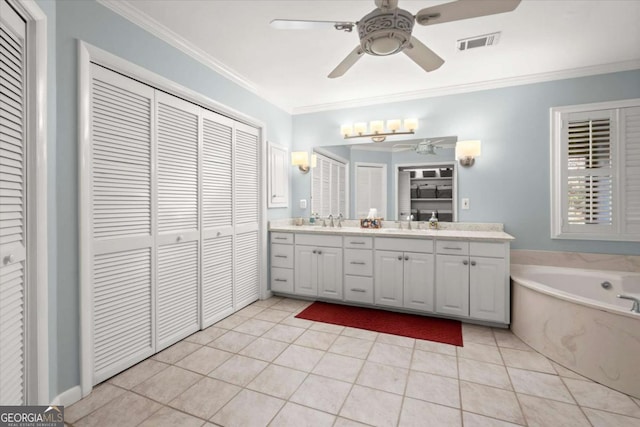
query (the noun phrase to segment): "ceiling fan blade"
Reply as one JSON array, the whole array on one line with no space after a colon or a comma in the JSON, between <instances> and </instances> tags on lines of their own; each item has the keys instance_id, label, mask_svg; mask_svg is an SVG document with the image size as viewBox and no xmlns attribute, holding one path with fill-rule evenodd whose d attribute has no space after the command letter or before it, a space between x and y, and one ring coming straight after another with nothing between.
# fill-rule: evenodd
<instances>
[{"instance_id":1,"label":"ceiling fan blade","mask_svg":"<svg viewBox=\"0 0 640 427\"><path fill-rule=\"evenodd\" d=\"M364 52L359 44L344 60L327 76L330 78L334 78L342 76L347 71L363 56Z\"/></svg>"},{"instance_id":2,"label":"ceiling fan blade","mask_svg":"<svg viewBox=\"0 0 640 427\"><path fill-rule=\"evenodd\" d=\"M322 29L333 29L342 30L350 32L355 24L354 22L340 21L327 21L305 20L275 19L270 22L271 27L278 29L293 30Z\"/></svg>"},{"instance_id":3,"label":"ceiling fan blade","mask_svg":"<svg viewBox=\"0 0 640 427\"><path fill-rule=\"evenodd\" d=\"M448 3L438 5L422 9L416 15L416 22L422 25L433 25L448 22L472 18L502 13L511 12L520 4L521 0L459 0Z\"/></svg>"},{"instance_id":4,"label":"ceiling fan blade","mask_svg":"<svg viewBox=\"0 0 640 427\"><path fill-rule=\"evenodd\" d=\"M404 49L403 52L418 65L426 71L429 72L439 68L444 62L444 60L413 36L411 39L410 46Z\"/></svg>"},{"instance_id":5,"label":"ceiling fan blade","mask_svg":"<svg viewBox=\"0 0 640 427\"><path fill-rule=\"evenodd\" d=\"M392 10L396 9L398 4L398 0L375 0L375 4L377 8L384 10Z\"/></svg>"}]
</instances>

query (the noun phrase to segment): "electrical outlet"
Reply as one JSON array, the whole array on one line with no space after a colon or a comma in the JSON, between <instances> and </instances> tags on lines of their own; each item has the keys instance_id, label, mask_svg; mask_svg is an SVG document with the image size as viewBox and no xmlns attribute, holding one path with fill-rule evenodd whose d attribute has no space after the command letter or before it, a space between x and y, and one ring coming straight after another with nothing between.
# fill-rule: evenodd
<instances>
[{"instance_id":1,"label":"electrical outlet","mask_svg":"<svg viewBox=\"0 0 640 427\"><path fill-rule=\"evenodd\" d=\"M305 199L301 199L299 202L300 209L306 209L307 207L307 200Z\"/></svg>"},{"instance_id":2,"label":"electrical outlet","mask_svg":"<svg viewBox=\"0 0 640 427\"><path fill-rule=\"evenodd\" d=\"M469 198L462 198L462 209L465 210L469 210L470 208L470 202Z\"/></svg>"}]
</instances>

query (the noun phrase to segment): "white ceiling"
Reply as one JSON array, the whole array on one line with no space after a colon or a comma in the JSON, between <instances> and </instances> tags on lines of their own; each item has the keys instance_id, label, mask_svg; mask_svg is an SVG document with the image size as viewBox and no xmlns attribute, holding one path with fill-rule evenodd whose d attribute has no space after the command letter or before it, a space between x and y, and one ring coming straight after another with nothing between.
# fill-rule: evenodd
<instances>
[{"instance_id":1,"label":"white ceiling","mask_svg":"<svg viewBox=\"0 0 640 427\"><path fill-rule=\"evenodd\" d=\"M412 33L446 61L442 67L427 74L402 53L387 57L365 56L341 78L330 79L325 76L358 44L357 32L348 33L334 30L275 30L268 24L274 18L344 21L356 21L375 8L373 0L346 1L302 0L275 1L163 0L102 0L103 3L165 38L172 37L174 42L214 67L221 66L226 75L288 111L298 113L368 103L407 99L493 87L614 71L640 68L640 0L524 0L514 12L424 27L416 24ZM456 49L456 39L502 31L498 45L462 52ZM399 0L399 7L414 13L423 8L446 2L427 0Z\"/></svg>"}]
</instances>

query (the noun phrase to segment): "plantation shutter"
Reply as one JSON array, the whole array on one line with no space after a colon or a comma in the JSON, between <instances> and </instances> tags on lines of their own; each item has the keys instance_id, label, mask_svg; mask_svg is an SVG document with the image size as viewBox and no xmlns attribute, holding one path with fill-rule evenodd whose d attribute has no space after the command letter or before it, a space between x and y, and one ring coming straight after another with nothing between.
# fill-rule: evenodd
<instances>
[{"instance_id":1,"label":"plantation shutter","mask_svg":"<svg viewBox=\"0 0 640 427\"><path fill-rule=\"evenodd\" d=\"M623 165L623 175L621 178L624 183L624 196L623 200L624 206L622 210L623 220L624 226L623 233L640 235L640 107L630 107L622 110L622 120L623 124L622 131L624 135L624 143L622 159L620 163Z\"/></svg>"},{"instance_id":2,"label":"plantation shutter","mask_svg":"<svg viewBox=\"0 0 640 427\"><path fill-rule=\"evenodd\" d=\"M201 304L203 327L208 326L232 313L233 309L233 195L232 190L233 162L233 120L227 118L204 109L203 116L202 184L202 247L202 297Z\"/></svg>"},{"instance_id":3,"label":"plantation shutter","mask_svg":"<svg viewBox=\"0 0 640 427\"><path fill-rule=\"evenodd\" d=\"M26 403L26 335L26 228L26 157L25 118L26 114L25 95L25 42L26 24L22 19L4 0L0 0L0 61L2 65L0 69L1 88L0 103L0 402L4 405L22 405Z\"/></svg>"},{"instance_id":4,"label":"plantation shutter","mask_svg":"<svg viewBox=\"0 0 640 427\"><path fill-rule=\"evenodd\" d=\"M199 286L199 243L200 239L199 222L199 168L200 108L193 104L161 92L156 92L157 108L157 189L158 235L156 311L157 333L157 351L185 337L199 329Z\"/></svg>"},{"instance_id":5,"label":"plantation shutter","mask_svg":"<svg viewBox=\"0 0 640 427\"><path fill-rule=\"evenodd\" d=\"M615 180L613 164L615 134L614 111L606 110L595 112L572 113L567 115L563 128L564 173L565 191L563 210L564 216L563 230L574 232L601 233L611 233L614 227L614 215L615 209L614 190Z\"/></svg>"},{"instance_id":6,"label":"plantation shutter","mask_svg":"<svg viewBox=\"0 0 640 427\"><path fill-rule=\"evenodd\" d=\"M235 231L235 252L234 261L235 283L235 309L240 308L256 300L259 295L259 271L260 267L259 256L259 203L260 191L259 178L260 174L259 153L259 134L257 129L236 122L235 130L234 189L235 201L234 205Z\"/></svg>"},{"instance_id":7,"label":"plantation shutter","mask_svg":"<svg viewBox=\"0 0 640 427\"><path fill-rule=\"evenodd\" d=\"M146 86L93 64L91 68L91 108L90 203L91 209L90 234L93 241L91 280L93 299L93 313L94 384L99 383L124 369L153 354L153 303L152 299L153 257L151 184L152 180L152 130L154 90Z\"/></svg>"}]
</instances>

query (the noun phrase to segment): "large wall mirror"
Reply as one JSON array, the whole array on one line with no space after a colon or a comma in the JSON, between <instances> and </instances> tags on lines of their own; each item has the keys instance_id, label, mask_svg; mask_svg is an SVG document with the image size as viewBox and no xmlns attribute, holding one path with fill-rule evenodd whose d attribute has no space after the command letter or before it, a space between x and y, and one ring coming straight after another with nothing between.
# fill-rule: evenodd
<instances>
[{"instance_id":1,"label":"large wall mirror","mask_svg":"<svg viewBox=\"0 0 640 427\"><path fill-rule=\"evenodd\" d=\"M457 217L456 195L457 183L455 152L456 136L439 137L374 143L359 143L313 148L317 158L317 166L311 170L311 212L316 213L322 217L342 215L346 218L355 219L366 217L372 208L376 210L377 216L390 220L429 220L425 217L435 211L442 221L455 221Z\"/></svg>"}]
</instances>

